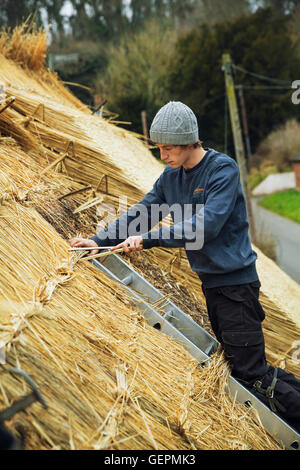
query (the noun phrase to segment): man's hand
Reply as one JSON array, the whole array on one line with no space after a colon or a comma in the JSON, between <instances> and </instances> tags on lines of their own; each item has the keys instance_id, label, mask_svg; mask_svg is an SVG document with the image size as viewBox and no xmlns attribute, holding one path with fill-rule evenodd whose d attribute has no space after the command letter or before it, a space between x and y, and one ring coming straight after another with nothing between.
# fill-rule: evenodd
<instances>
[{"instance_id":1,"label":"man's hand","mask_svg":"<svg viewBox=\"0 0 300 470\"><path fill-rule=\"evenodd\" d=\"M140 251L143 249L142 238L141 236L132 236L128 238L123 242L111 248L111 251L115 251L115 250L123 248L124 253L128 253L136 251Z\"/></svg>"},{"instance_id":2,"label":"man's hand","mask_svg":"<svg viewBox=\"0 0 300 470\"><path fill-rule=\"evenodd\" d=\"M86 247L90 248L95 247L96 249L90 251L89 256L92 256L97 254L99 250L99 247L94 240L82 238L74 238L69 241L71 247L75 248L82 247Z\"/></svg>"}]
</instances>

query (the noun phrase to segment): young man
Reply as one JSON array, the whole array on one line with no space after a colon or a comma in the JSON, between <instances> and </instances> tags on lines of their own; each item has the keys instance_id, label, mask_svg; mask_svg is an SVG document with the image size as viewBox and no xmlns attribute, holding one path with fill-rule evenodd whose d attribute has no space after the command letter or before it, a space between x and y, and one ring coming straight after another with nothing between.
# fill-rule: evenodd
<instances>
[{"instance_id":1,"label":"young man","mask_svg":"<svg viewBox=\"0 0 300 470\"><path fill-rule=\"evenodd\" d=\"M208 313L215 336L221 344L232 369L232 375L300 432L300 382L291 374L267 364L262 324L265 314L259 300L260 283L256 269L257 254L253 251L248 233L249 228L244 197L242 192L238 166L231 157L208 148L203 148L199 140L197 120L192 110L181 102L170 102L159 110L153 121L150 131L151 140L156 143L167 166L151 190L138 205L134 206L106 229L90 239L75 238L70 242L73 247L96 247L90 254L96 254L99 247L109 245L114 250L121 248L127 253L160 246L169 247L184 247L191 267L199 276L206 301ZM149 231L158 222L157 217L152 217L151 210L157 206L165 208L160 214L160 220L169 212L182 214L181 221L177 219L172 227ZM123 232L137 218L137 210L146 209L142 233ZM183 210L189 208L188 214Z\"/></svg>"}]
</instances>

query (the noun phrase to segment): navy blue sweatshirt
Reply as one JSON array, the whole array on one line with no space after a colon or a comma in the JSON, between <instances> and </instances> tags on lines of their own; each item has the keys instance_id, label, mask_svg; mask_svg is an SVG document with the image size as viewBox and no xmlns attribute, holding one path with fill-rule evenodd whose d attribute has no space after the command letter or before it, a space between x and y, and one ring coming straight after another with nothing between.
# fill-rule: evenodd
<instances>
[{"instance_id":1,"label":"navy blue sweatshirt","mask_svg":"<svg viewBox=\"0 0 300 470\"><path fill-rule=\"evenodd\" d=\"M249 228L244 197L242 191L238 165L233 159L212 149L206 149L206 155L193 169L186 170L182 167L175 169L167 166L151 190L142 200L105 229L92 238L100 246L115 246L131 235L142 235L144 249L155 247L184 247L192 270L196 272L206 288L228 285L243 284L259 280L255 265L257 255L251 246L248 232ZM174 223L171 227L150 231L157 223L170 212ZM158 218L153 216L152 207L161 208ZM180 207L182 216L179 221Z\"/></svg>"}]
</instances>

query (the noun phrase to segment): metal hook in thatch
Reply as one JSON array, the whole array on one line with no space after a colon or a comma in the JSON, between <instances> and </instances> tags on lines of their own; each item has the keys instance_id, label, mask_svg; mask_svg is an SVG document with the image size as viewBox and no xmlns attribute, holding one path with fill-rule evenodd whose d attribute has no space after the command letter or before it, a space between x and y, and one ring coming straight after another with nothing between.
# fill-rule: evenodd
<instances>
[{"instance_id":1,"label":"metal hook in thatch","mask_svg":"<svg viewBox=\"0 0 300 470\"><path fill-rule=\"evenodd\" d=\"M92 114L98 113L101 108L107 103L107 99L104 100L104 101L100 103L97 107L92 110Z\"/></svg>"},{"instance_id":2,"label":"metal hook in thatch","mask_svg":"<svg viewBox=\"0 0 300 470\"><path fill-rule=\"evenodd\" d=\"M43 170L42 169L41 175L44 175L48 170L53 168L65 160L66 157L70 157L69 152L70 146L72 150L72 156L75 157L74 144L74 142L73 141L69 141L65 153L54 161Z\"/></svg>"},{"instance_id":3,"label":"metal hook in thatch","mask_svg":"<svg viewBox=\"0 0 300 470\"><path fill-rule=\"evenodd\" d=\"M67 156L70 157L75 157L74 141L69 141L67 145L67 147L65 151L65 157ZM58 163L57 167L57 171L61 172L64 170L67 174L67 170L64 162L65 160L65 158L64 158Z\"/></svg>"},{"instance_id":4,"label":"metal hook in thatch","mask_svg":"<svg viewBox=\"0 0 300 470\"><path fill-rule=\"evenodd\" d=\"M32 392L28 395L19 399L19 400L15 402L8 408L0 412L0 422L1 424L6 421L10 419L17 413L24 410L36 401L38 401L42 404L45 409L49 408L41 393L37 385L34 381L26 372L21 369L13 368L1 370L1 374L6 372L19 375L31 386Z\"/></svg>"},{"instance_id":5,"label":"metal hook in thatch","mask_svg":"<svg viewBox=\"0 0 300 470\"><path fill-rule=\"evenodd\" d=\"M85 191L89 189L92 189L92 186L90 185L87 186L76 190L74 190L58 197L58 200L61 200L69 196Z\"/></svg>"},{"instance_id":6,"label":"metal hook in thatch","mask_svg":"<svg viewBox=\"0 0 300 470\"><path fill-rule=\"evenodd\" d=\"M13 96L9 98L6 102L2 108L0 106L0 115L3 112L14 103L15 99L15 97Z\"/></svg>"},{"instance_id":7,"label":"metal hook in thatch","mask_svg":"<svg viewBox=\"0 0 300 470\"><path fill-rule=\"evenodd\" d=\"M99 189L102 183L103 180L105 183L105 189L104 193L107 194L108 194L108 175L106 174L104 174L100 179L96 187L95 191L96 193Z\"/></svg>"},{"instance_id":8,"label":"metal hook in thatch","mask_svg":"<svg viewBox=\"0 0 300 470\"><path fill-rule=\"evenodd\" d=\"M41 103L37 105L37 106L29 117L28 116L24 122L24 126L27 127L33 119L39 119L45 122L45 109L44 104ZM39 118L36 117L37 112L40 111L41 109L41 117Z\"/></svg>"},{"instance_id":9,"label":"metal hook in thatch","mask_svg":"<svg viewBox=\"0 0 300 470\"><path fill-rule=\"evenodd\" d=\"M173 271L173 268L176 264L177 268L180 268L181 264L181 250L179 249L177 253L172 257L169 264L170 264L170 271L171 275Z\"/></svg>"}]
</instances>

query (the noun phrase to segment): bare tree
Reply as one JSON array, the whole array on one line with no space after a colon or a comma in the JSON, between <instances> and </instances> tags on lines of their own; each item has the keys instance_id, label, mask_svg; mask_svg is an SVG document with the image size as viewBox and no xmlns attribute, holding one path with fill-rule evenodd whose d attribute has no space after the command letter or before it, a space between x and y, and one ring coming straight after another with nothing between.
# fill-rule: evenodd
<instances>
[{"instance_id":1,"label":"bare tree","mask_svg":"<svg viewBox=\"0 0 300 470\"><path fill-rule=\"evenodd\" d=\"M8 28L13 28L18 25L25 21L30 15L36 13L36 20L39 21L40 20L39 13L40 4L40 0L13 0L15 1L7 0L0 0L0 26Z\"/></svg>"},{"instance_id":2,"label":"bare tree","mask_svg":"<svg viewBox=\"0 0 300 470\"><path fill-rule=\"evenodd\" d=\"M251 2L248 0L196 0L194 6L193 14L191 19L194 27L198 23L203 21L207 23L213 24L228 19L234 18L242 14L249 13L251 10Z\"/></svg>"}]
</instances>

